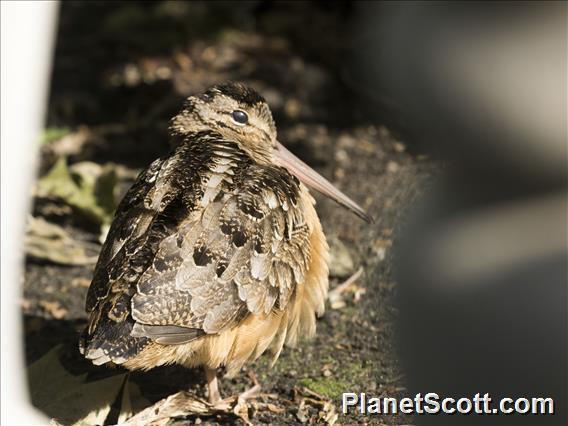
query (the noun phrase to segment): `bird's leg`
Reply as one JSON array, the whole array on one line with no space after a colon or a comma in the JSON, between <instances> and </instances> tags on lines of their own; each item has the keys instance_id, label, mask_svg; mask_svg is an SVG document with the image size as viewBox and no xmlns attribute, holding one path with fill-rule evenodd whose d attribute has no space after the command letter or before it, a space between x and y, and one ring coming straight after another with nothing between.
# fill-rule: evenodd
<instances>
[{"instance_id":1,"label":"bird's leg","mask_svg":"<svg viewBox=\"0 0 568 426\"><path fill-rule=\"evenodd\" d=\"M218 409L228 409L230 406L230 402L234 397L223 400L220 395L216 370L208 367L204 365L204 369L206 377L208 390L208 400L211 405ZM253 383L253 386L240 394L236 397L239 401L245 401L256 398L260 392L261 387L254 372L249 371L248 375Z\"/></svg>"},{"instance_id":2,"label":"bird's leg","mask_svg":"<svg viewBox=\"0 0 568 426\"><path fill-rule=\"evenodd\" d=\"M210 405L214 405L221 401L221 398L218 385L218 381L216 371L215 369L212 369L204 365L204 369L206 377L208 389L208 398Z\"/></svg>"}]
</instances>

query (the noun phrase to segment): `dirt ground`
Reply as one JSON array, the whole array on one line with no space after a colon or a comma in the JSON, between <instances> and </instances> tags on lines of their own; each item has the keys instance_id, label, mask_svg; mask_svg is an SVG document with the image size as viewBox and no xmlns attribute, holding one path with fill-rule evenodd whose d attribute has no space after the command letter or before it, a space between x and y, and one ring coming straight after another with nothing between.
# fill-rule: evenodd
<instances>
[{"instance_id":1,"label":"dirt ground","mask_svg":"<svg viewBox=\"0 0 568 426\"><path fill-rule=\"evenodd\" d=\"M62 6L45 138L42 148L40 178L46 176L62 156L70 167L88 161L103 167L114 166L117 181L112 194L119 199L138 171L168 150L167 123L180 107L183 98L219 81L236 80L250 84L268 99L277 123L280 141L363 206L376 220L369 225L319 195L317 208L327 236L332 243L332 289L361 267L364 273L338 297L329 302L314 339L284 350L277 364L271 369L265 356L246 368L256 373L265 393L273 394L272 409L249 409L249 416L253 424L291 424L323 422L317 405L302 405L298 397L304 387L334 402L340 424L412 424L414 419L404 415L367 417L341 414L340 400L342 392L367 392L379 396L405 396L404 378L397 362L393 322L397 313L392 301L395 294L392 247L413 202L437 167L398 138L387 124L368 114L350 86L341 77L341 53L344 46L338 24L346 6L341 2L333 8L303 4L301 12L268 2L244 3L236 12L231 5L175 2L109 4L65 2ZM85 215L85 209L36 189L33 216L60 226L71 240L81 244L86 262L69 262L36 252L27 254L23 303L27 362L31 365L58 344L65 348L61 363L74 375L88 373L88 380L115 375L121 371L92 366L78 353L77 338L86 321L84 303L105 219ZM203 396L203 373L173 366L130 375L148 401L152 403L180 390L192 389ZM172 419L169 424L239 424L242 420L231 414L208 417L190 416ZM234 379L221 381L223 395L233 395L252 385L246 372ZM313 34L327 33L326 42L316 43Z\"/></svg>"}]
</instances>

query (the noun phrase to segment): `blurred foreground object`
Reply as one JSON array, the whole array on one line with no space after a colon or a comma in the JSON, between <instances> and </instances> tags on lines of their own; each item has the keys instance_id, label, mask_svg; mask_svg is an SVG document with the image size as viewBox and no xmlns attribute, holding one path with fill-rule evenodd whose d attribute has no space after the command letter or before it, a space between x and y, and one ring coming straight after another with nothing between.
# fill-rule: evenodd
<instances>
[{"instance_id":1,"label":"blurred foreground object","mask_svg":"<svg viewBox=\"0 0 568 426\"><path fill-rule=\"evenodd\" d=\"M1 346L2 354L2 424L44 424L48 422L28 403L25 385L24 357L20 306L25 222L29 208L31 183L35 174L39 139L43 122L48 80L51 68L52 44L57 17L58 2L1 2L2 55L1 64L2 123L1 127L2 165L2 281L2 342Z\"/></svg>"},{"instance_id":2,"label":"blurred foreground object","mask_svg":"<svg viewBox=\"0 0 568 426\"><path fill-rule=\"evenodd\" d=\"M416 424L566 424L567 378L567 344L566 107L566 3L522 3L384 4L360 5L361 49L369 59L359 58L359 75L384 104L394 108L414 142L447 162L449 169L420 204L398 250L400 348L407 375L409 394L431 392L453 397L489 393L494 400L501 397L552 397L555 401L555 415L445 416L416 416Z\"/></svg>"}]
</instances>

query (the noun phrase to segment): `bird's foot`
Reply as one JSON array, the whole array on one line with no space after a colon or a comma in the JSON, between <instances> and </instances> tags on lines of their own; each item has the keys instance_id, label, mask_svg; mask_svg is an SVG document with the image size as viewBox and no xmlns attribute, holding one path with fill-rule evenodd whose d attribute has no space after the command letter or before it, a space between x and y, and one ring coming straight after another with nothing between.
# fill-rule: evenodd
<instances>
[{"instance_id":1,"label":"bird's foot","mask_svg":"<svg viewBox=\"0 0 568 426\"><path fill-rule=\"evenodd\" d=\"M218 387L214 384L209 386L209 403L214 409L222 411L231 410L233 406L245 403L260 396L261 385L258 381L255 372L249 371L248 375L253 383L252 387L235 396L233 396L222 399L218 390Z\"/></svg>"},{"instance_id":2,"label":"bird's foot","mask_svg":"<svg viewBox=\"0 0 568 426\"><path fill-rule=\"evenodd\" d=\"M231 412L234 401L234 398L229 398L223 399L219 398L218 400L214 401L209 400L209 403L212 409L218 411L227 412Z\"/></svg>"},{"instance_id":3,"label":"bird's foot","mask_svg":"<svg viewBox=\"0 0 568 426\"><path fill-rule=\"evenodd\" d=\"M237 398L240 400L245 401L256 398L260 395L260 391L262 387L258 381L256 374L252 371L249 370L248 375L253 383L252 387L239 394Z\"/></svg>"},{"instance_id":4,"label":"bird's foot","mask_svg":"<svg viewBox=\"0 0 568 426\"><path fill-rule=\"evenodd\" d=\"M207 367L204 368L207 381L208 395L208 401L210 405L214 406L222 401L219 389L217 376L215 370Z\"/></svg>"}]
</instances>

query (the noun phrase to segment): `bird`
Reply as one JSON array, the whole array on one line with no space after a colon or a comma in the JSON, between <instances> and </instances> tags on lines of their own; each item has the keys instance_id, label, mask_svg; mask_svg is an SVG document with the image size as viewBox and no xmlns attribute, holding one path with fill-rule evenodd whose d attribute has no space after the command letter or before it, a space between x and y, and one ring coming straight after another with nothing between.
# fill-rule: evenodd
<instances>
[{"instance_id":1,"label":"bird","mask_svg":"<svg viewBox=\"0 0 568 426\"><path fill-rule=\"evenodd\" d=\"M285 345L294 346L300 337L311 337L315 334L316 316L323 315L328 287L329 250L309 187L326 194L367 221L372 220L361 207L286 149L278 140L274 119L265 99L255 90L237 81L219 84L186 99L180 112L170 121L169 132L173 148L170 153L157 159L141 172L118 206L98 259L86 299L88 322L79 343L81 353L95 365L121 366L129 370L148 370L162 365L179 364L188 368L204 366L209 402L213 405L221 400L216 370L224 366L228 377L235 376L242 367L266 352L271 352L273 366Z\"/></svg>"}]
</instances>

